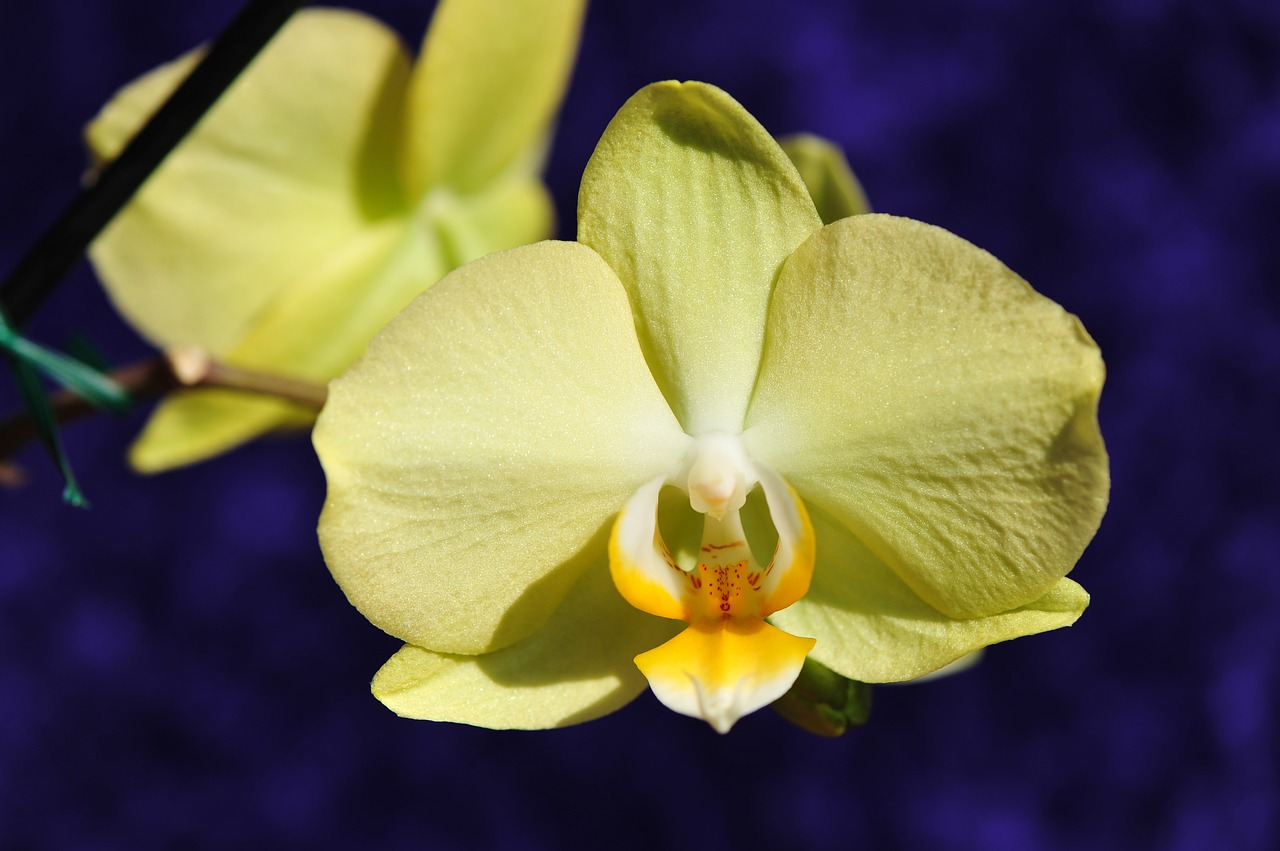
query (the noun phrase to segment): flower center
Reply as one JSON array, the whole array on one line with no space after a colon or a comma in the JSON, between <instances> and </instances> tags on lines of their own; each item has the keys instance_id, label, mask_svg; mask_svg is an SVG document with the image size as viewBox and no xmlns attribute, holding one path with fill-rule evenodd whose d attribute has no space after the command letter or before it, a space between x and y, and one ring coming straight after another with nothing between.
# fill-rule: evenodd
<instances>
[{"instance_id":1,"label":"flower center","mask_svg":"<svg viewBox=\"0 0 1280 851\"><path fill-rule=\"evenodd\" d=\"M813 554L812 532L803 508L793 490L773 472L749 460L735 435L715 433L696 439L684 473L671 482L659 478L645 485L627 502L616 523L610 549L611 569L620 592L634 605L653 614L694 622L732 617L759 620L797 600L807 589ZM656 521L657 495L666 483L686 489L692 509L703 515L702 536L695 566L688 570L680 566L667 547ZM758 485L763 491L779 539L771 559L762 566L752 550L744 530L741 512L750 491Z\"/></svg>"},{"instance_id":2,"label":"flower center","mask_svg":"<svg viewBox=\"0 0 1280 851\"><path fill-rule=\"evenodd\" d=\"M711 619L718 617L761 618L761 579L763 574L748 544L740 516L748 491L748 468L736 439L724 434L713 434L698 441L687 478L690 505L694 510L705 515L702 539L696 567L687 574L686 606L690 620ZM752 475L750 485L757 484Z\"/></svg>"},{"instance_id":3,"label":"flower center","mask_svg":"<svg viewBox=\"0 0 1280 851\"><path fill-rule=\"evenodd\" d=\"M691 620L718 616L761 618L759 592L763 572L757 564L746 541L736 514L728 524L708 516L697 566L688 575Z\"/></svg>"},{"instance_id":4,"label":"flower center","mask_svg":"<svg viewBox=\"0 0 1280 851\"><path fill-rule=\"evenodd\" d=\"M736 719L780 697L794 681L814 642L771 627L764 618L798 600L807 591L814 558L813 531L803 506L793 490L777 474L746 457L736 436L718 433L696 439L686 472L673 482L658 477L643 486L628 501L615 522L609 548L611 574L620 593L630 604L653 615L687 621L691 626L670 641L636 657L636 664L648 679L656 696L671 709L708 720L718 730L726 732ZM703 515L703 530L695 568L685 571L671 554L657 525L658 495L668 482L686 489L692 509ZM779 540L771 559L763 569L755 558L744 531L741 513L750 490L761 487Z\"/></svg>"}]
</instances>

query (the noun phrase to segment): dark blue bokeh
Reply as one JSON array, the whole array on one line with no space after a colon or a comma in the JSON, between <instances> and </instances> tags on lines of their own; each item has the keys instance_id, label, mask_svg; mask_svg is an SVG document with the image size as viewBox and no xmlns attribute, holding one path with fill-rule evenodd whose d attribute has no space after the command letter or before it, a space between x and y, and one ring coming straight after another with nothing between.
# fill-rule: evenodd
<instances>
[{"instance_id":1,"label":"dark blue bokeh","mask_svg":"<svg viewBox=\"0 0 1280 851\"><path fill-rule=\"evenodd\" d=\"M927 686L878 689L871 726L833 742L817 740L762 712L724 738L643 698L615 716L562 732L506 733L398 720L367 694L367 680L397 645L352 610L326 572L313 534L324 483L306 440L267 441L195 468L144 480L127 471L121 456L143 417L96 420L65 432L92 511L64 509L53 469L34 448L21 456L34 481L22 491L0 492L0 848L807 848L1071 849L1075 848L1266 849L1280 846L1280 498L1280 19L1272 0L906 0L894 4L856 0L601 0L592 11L549 172L570 237L578 176L609 116L639 87L658 78L698 78L724 86L774 132L816 131L844 145L877 209L937 223L988 249L1086 322L1110 371L1101 414L1114 466L1113 507L1074 575L1094 596L1077 627L996 647L975 671ZM218 32L236 9L229 0L6 3L0 26L0 270L7 270L71 196L84 166L78 131L118 85ZM84 331L117 363L147 354L82 266L31 324L32 334L52 344ZM430 2L371 0L359 3L418 41ZM0 381L3 411L17 405L11 382Z\"/></svg>"}]
</instances>

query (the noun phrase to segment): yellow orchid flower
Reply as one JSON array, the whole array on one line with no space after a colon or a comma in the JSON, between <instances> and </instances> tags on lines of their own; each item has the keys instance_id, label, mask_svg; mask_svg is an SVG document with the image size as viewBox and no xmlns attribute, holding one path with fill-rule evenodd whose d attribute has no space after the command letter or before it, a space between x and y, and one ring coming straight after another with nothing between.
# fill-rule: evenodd
<instances>
[{"instance_id":1,"label":"yellow orchid flower","mask_svg":"<svg viewBox=\"0 0 1280 851\"><path fill-rule=\"evenodd\" d=\"M785 693L808 656L843 676L866 682L902 681L934 671L981 646L1074 623L1089 597L1066 576L1100 523L1108 491L1107 461L1095 417L1104 372L1098 351L1078 321L983 251L939 228L874 213L823 225L797 170L765 130L727 94L706 84L664 82L639 91L609 124L585 172L579 199L579 242L545 242L485 257L453 272L394 319L332 389L313 436L330 486L318 532L327 563L351 602L378 626L408 643L375 676L373 693L400 715L502 728L546 728L586 720L620 708L649 685L664 704L724 729Z\"/></svg>"},{"instance_id":2,"label":"yellow orchid flower","mask_svg":"<svg viewBox=\"0 0 1280 851\"><path fill-rule=\"evenodd\" d=\"M195 344L230 364L318 382L327 381L351 363L381 326L448 270L487 253L547 238L553 231L553 206L538 176L549 125L561 99L577 45L585 0L441 0L415 65L396 35L382 24L355 11L303 10L289 22L92 246L92 260L118 310L147 338L162 348ZM315 414L285 401L222 390L196 390L172 397L157 408L130 454L135 468L154 471L198 461L279 427L308 425ZM96 159L110 160L197 62L194 52L145 76L120 92L86 130Z\"/></svg>"}]
</instances>

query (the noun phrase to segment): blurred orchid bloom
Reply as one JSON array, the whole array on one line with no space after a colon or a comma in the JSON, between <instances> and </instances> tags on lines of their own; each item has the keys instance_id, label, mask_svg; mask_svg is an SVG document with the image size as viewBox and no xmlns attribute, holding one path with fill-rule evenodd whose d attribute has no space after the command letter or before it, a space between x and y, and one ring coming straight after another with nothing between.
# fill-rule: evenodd
<instances>
[{"instance_id":1,"label":"blurred orchid bloom","mask_svg":"<svg viewBox=\"0 0 1280 851\"><path fill-rule=\"evenodd\" d=\"M158 347L198 345L226 363L322 383L336 376L360 354L375 331L447 271L484 254L546 238L553 232L553 206L539 177L546 140L576 53L585 0L441 0L415 65L394 33L368 16L344 10L302 10L290 21L94 244L90 257L118 310ZM204 388L173 396L157 408L130 454L138 470L156 471L208 458L275 428L308 426L315 413L283 400ZM152 72L119 92L88 128L87 139L97 161L111 160L198 61L198 51Z\"/></svg>"},{"instance_id":2,"label":"blurred orchid bloom","mask_svg":"<svg viewBox=\"0 0 1280 851\"><path fill-rule=\"evenodd\" d=\"M778 139L781 147L795 166L811 197L823 223L828 224L850 216L873 212L864 191L840 147L828 140L812 134L797 134Z\"/></svg>"},{"instance_id":3,"label":"blurred orchid bloom","mask_svg":"<svg viewBox=\"0 0 1280 851\"><path fill-rule=\"evenodd\" d=\"M846 678L872 683L916 679L988 644L1073 624L1088 603L1087 593L1066 577L1101 521L1110 484L1096 416L1104 366L1081 324L985 252L936 227L887 215L858 215L824 226L797 169L763 128L727 94L706 84L665 82L642 89L611 121L586 169L579 198L578 243L545 242L489 256L454 271L392 321L332 389L313 436L330 486L319 532L327 563L351 602L376 625L407 642L373 680L374 694L400 715L502 728L546 728L578 722L616 710L649 686L664 704L722 730L787 692L807 656Z\"/></svg>"}]
</instances>

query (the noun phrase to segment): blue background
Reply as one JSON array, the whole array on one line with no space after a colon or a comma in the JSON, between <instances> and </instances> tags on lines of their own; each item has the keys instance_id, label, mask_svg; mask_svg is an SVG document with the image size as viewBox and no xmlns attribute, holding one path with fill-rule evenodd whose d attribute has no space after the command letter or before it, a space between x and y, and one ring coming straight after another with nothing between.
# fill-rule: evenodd
<instances>
[{"instance_id":1,"label":"blue background","mask_svg":"<svg viewBox=\"0 0 1280 851\"><path fill-rule=\"evenodd\" d=\"M593 7L549 172L570 237L577 178L606 121L631 92L658 78L698 78L724 86L775 133L812 130L842 143L877 209L939 224L986 248L1081 318L1101 346L1110 371L1100 413L1115 477L1110 513L1073 575L1094 597L1076 627L995 647L975 671L929 685L878 689L871 725L832 742L813 738L766 712L745 719L728 737L662 709L647 695L616 715L568 731L507 733L399 720L368 695L367 680L398 644L351 610L325 570L313 535L324 483L306 440L266 441L199 467L144 480L127 471L121 456L144 415L76 425L65 436L93 510L64 509L52 469L34 447L21 455L34 481L23 491L0 492L0 848L302 847L377 848L755 847L1268 849L1280 845L1280 684L1280 455L1274 444L1280 421L1280 5L1270 0L958 0L739 2L732 0L608 0ZM78 130L120 84L218 32L236 8L225 0L56 0L22 5L6 0L0 20L0 270L6 270L71 196L84 165ZM56 345L84 330L118 363L147 355L82 266L30 325L33 336ZM430 3L372 0L360 3L418 42ZM17 405L8 379L0 382L3 411Z\"/></svg>"}]
</instances>

